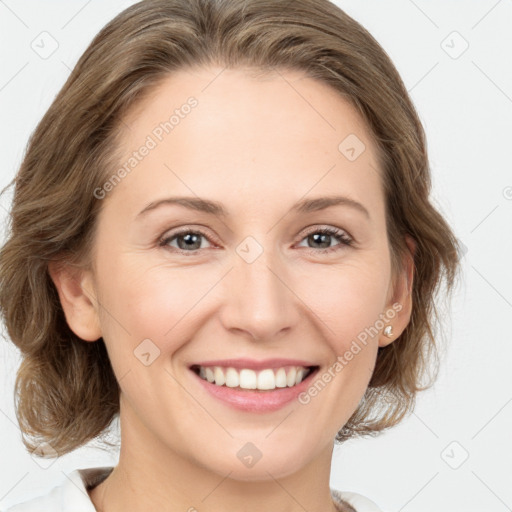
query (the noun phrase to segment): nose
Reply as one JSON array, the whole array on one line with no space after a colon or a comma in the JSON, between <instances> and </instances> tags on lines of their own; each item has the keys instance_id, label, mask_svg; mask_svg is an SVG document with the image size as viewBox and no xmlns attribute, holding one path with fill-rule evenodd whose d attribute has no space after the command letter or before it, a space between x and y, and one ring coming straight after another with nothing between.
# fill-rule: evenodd
<instances>
[{"instance_id":1,"label":"nose","mask_svg":"<svg viewBox=\"0 0 512 512\"><path fill-rule=\"evenodd\" d=\"M224 281L224 299L221 314L221 321L226 329L234 332L239 331L257 340L270 340L293 328L299 320L301 304L299 299L293 290L291 273L282 260L272 255L270 250L264 250L254 261L249 262L235 254L233 267Z\"/></svg>"}]
</instances>

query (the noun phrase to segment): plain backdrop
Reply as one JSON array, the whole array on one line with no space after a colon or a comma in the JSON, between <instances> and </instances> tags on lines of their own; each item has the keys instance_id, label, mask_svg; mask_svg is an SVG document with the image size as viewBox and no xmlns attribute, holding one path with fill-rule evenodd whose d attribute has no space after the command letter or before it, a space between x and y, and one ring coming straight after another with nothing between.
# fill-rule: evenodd
<instances>
[{"instance_id":1,"label":"plain backdrop","mask_svg":"<svg viewBox=\"0 0 512 512\"><path fill-rule=\"evenodd\" d=\"M388 52L402 76L426 128L433 179L432 199L466 248L463 264L463 280L445 317L443 332L447 345L436 385L419 396L415 412L403 423L376 438L349 441L334 451L330 487L358 492L370 497L386 511L423 512L483 511L492 512L512 511L512 340L509 323L512 318L512 64L512 2L505 0L466 1L426 0L361 1L339 0L337 4L367 28ZM13 177L21 161L28 138L91 39L113 16L134 2L118 0L49 1L5 0L0 1L0 186L6 185ZM102 450L94 443L55 460L34 459L23 447L13 408L13 384L20 357L10 343L0 341L0 508L45 492L65 479L64 474L77 468L116 464L117 453ZM11 193L2 196L0 213L5 221ZM36 45L43 37L45 41L46 54Z\"/></svg>"}]
</instances>

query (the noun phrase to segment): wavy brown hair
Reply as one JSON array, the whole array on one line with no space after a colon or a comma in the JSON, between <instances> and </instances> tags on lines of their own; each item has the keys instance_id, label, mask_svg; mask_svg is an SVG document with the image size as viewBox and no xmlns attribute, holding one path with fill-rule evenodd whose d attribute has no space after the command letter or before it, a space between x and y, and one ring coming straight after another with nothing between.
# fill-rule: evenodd
<instances>
[{"instance_id":1,"label":"wavy brown hair","mask_svg":"<svg viewBox=\"0 0 512 512\"><path fill-rule=\"evenodd\" d=\"M88 268L100 203L93 192L105 182L112 168L119 165L117 150L124 116L176 70L213 64L229 68L246 67L262 71L295 69L334 88L357 109L374 138L380 157L393 276L401 270L402 257L409 249L405 241L408 234L415 242L411 321L396 341L379 350L372 380L357 410L335 438L339 442L352 436L376 433L399 422L411 409L427 369L436 354L434 325L439 318L436 307L437 293L443 281L451 292L459 267L460 252L458 242L446 221L430 202L431 180L424 130L400 76L385 51L364 28L335 5L326 0L143 0L120 13L99 32L79 60L30 139L20 168L11 185L15 187L7 240L0 251L0 308L10 339L21 351L22 361L15 382L16 412L26 447L31 450L45 441L61 455L80 446L102 433L119 412L119 389L102 338L93 344L79 339L68 326L56 290L48 272L49 261L66 261Z\"/></svg>"}]
</instances>

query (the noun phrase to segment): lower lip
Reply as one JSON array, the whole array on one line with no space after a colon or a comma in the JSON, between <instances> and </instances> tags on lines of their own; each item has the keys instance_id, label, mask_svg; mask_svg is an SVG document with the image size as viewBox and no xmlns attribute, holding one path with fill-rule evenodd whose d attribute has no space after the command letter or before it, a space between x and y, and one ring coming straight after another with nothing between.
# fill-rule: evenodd
<instances>
[{"instance_id":1,"label":"lower lip","mask_svg":"<svg viewBox=\"0 0 512 512\"><path fill-rule=\"evenodd\" d=\"M210 394L221 401L238 410L261 413L275 411L280 409L297 398L299 394L303 392L308 388L313 377L320 370L316 368L299 384L292 387L280 388L276 388L272 390L259 391L255 390L244 390L233 388L226 386L218 386L203 379L197 374L194 371L190 370L194 376L204 387Z\"/></svg>"}]
</instances>

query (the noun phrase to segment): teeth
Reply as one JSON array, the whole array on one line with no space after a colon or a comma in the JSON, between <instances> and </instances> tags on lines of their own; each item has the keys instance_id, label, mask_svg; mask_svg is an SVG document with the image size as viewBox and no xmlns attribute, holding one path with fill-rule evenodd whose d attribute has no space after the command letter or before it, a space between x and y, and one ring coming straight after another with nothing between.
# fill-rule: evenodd
<instances>
[{"instance_id":1,"label":"teeth","mask_svg":"<svg viewBox=\"0 0 512 512\"><path fill-rule=\"evenodd\" d=\"M251 369L244 369L238 370L232 367L225 368L216 366L214 367L199 367L199 376L210 383L214 383L219 386L225 386L234 388L239 387L245 389L271 390L276 388L292 387L300 383L309 372L309 369L302 367L288 366L275 369L265 369L258 372Z\"/></svg>"},{"instance_id":2,"label":"teeth","mask_svg":"<svg viewBox=\"0 0 512 512\"><path fill-rule=\"evenodd\" d=\"M288 373L287 376L287 386L290 387L294 385L296 381L296 379L297 371L295 367L292 367Z\"/></svg>"},{"instance_id":3,"label":"teeth","mask_svg":"<svg viewBox=\"0 0 512 512\"><path fill-rule=\"evenodd\" d=\"M224 371L223 373L222 368L218 367L214 367L214 375L215 383L218 385L224 385L226 381Z\"/></svg>"},{"instance_id":4,"label":"teeth","mask_svg":"<svg viewBox=\"0 0 512 512\"><path fill-rule=\"evenodd\" d=\"M245 389L256 389L258 386L258 379L256 374L253 370L243 369L240 372L240 376L239 380L243 383ZM235 372L236 374L236 369Z\"/></svg>"},{"instance_id":5,"label":"teeth","mask_svg":"<svg viewBox=\"0 0 512 512\"><path fill-rule=\"evenodd\" d=\"M238 387L239 385L239 375L237 371L233 368L228 368L225 374L225 385L229 387ZM215 371L215 375L216 377L215 382L217 383L219 382L217 378L217 371L218 369L219 375L223 373L222 372L221 368L216 368Z\"/></svg>"},{"instance_id":6,"label":"teeth","mask_svg":"<svg viewBox=\"0 0 512 512\"><path fill-rule=\"evenodd\" d=\"M284 368L279 368L276 373L275 376L275 383L276 387L278 387L282 388L287 386L287 379L286 372Z\"/></svg>"},{"instance_id":7,"label":"teeth","mask_svg":"<svg viewBox=\"0 0 512 512\"><path fill-rule=\"evenodd\" d=\"M215 378L213 370L209 367L205 369L206 377L209 382L214 382L215 380ZM201 369L203 369L202 366Z\"/></svg>"},{"instance_id":8,"label":"teeth","mask_svg":"<svg viewBox=\"0 0 512 512\"><path fill-rule=\"evenodd\" d=\"M257 388L262 390L275 389L276 386L274 373L272 369L266 369L259 372L258 377L257 384Z\"/></svg>"}]
</instances>

